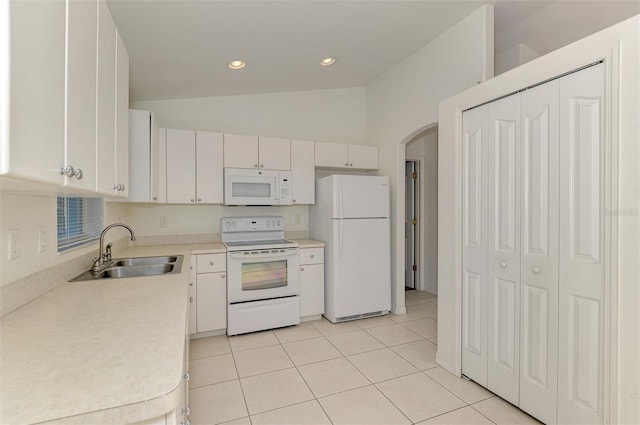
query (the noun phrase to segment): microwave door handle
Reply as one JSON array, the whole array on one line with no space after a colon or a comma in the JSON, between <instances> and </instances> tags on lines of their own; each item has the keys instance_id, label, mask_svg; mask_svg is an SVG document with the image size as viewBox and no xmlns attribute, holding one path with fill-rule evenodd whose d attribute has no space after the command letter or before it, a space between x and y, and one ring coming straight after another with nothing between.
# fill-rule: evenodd
<instances>
[{"instance_id":1,"label":"microwave door handle","mask_svg":"<svg viewBox=\"0 0 640 425\"><path fill-rule=\"evenodd\" d=\"M285 252L269 253L265 253L251 254L247 255L243 253L230 253L228 254L230 258L234 258L238 259L245 258L249 258L253 259L260 258L288 257L298 255L298 250L290 250L292 251Z\"/></svg>"}]
</instances>

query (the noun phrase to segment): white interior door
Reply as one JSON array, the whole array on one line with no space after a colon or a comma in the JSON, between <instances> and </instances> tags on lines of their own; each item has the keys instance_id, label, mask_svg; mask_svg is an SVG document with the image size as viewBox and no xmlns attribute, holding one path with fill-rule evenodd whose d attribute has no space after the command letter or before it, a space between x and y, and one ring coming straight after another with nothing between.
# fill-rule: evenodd
<instances>
[{"instance_id":1,"label":"white interior door","mask_svg":"<svg viewBox=\"0 0 640 425\"><path fill-rule=\"evenodd\" d=\"M548 424L556 424L557 414L558 307L558 174L559 170L558 115L558 80L524 91L521 96L522 138L522 225L521 229L522 241L521 265L520 382L520 408Z\"/></svg>"},{"instance_id":2,"label":"white interior door","mask_svg":"<svg viewBox=\"0 0 640 425\"><path fill-rule=\"evenodd\" d=\"M333 284L333 314L335 318L355 315L378 311L390 311L391 293L390 256L390 227L388 219L357 219L333 220L333 233L332 238L334 245L331 271Z\"/></svg>"},{"instance_id":3,"label":"white interior door","mask_svg":"<svg viewBox=\"0 0 640 425\"><path fill-rule=\"evenodd\" d=\"M603 332L604 300L603 230L604 226L603 177L604 129L602 125L604 101L604 63L560 79L560 175L559 276L560 280L559 303L559 336L558 423L603 423L603 392L604 382L603 359L604 336Z\"/></svg>"},{"instance_id":4,"label":"white interior door","mask_svg":"<svg viewBox=\"0 0 640 425\"><path fill-rule=\"evenodd\" d=\"M514 95L489 104L488 155L488 188L487 192L488 206L487 234L488 242L487 316L488 342L488 389L517 406L519 401L520 269L520 95Z\"/></svg>"},{"instance_id":5,"label":"white interior door","mask_svg":"<svg viewBox=\"0 0 640 425\"><path fill-rule=\"evenodd\" d=\"M466 376L482 385L487 387L487 257L488 253L487 228L487 169L488 151L487 147L488 133L488 106L486 105L465 112L463 116L463 253L462 290L462 373Z\"/></svg>"}]
</instances>

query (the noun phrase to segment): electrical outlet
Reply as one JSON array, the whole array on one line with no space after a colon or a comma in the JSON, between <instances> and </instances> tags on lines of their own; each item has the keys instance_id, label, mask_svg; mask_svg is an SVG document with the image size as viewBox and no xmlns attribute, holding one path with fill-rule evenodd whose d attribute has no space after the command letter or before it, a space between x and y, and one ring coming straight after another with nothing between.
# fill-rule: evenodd
<instances>
[{"instance_id":1,"label":"electrical outlet","mask_svg":"<svg viewBox=\"0 0 640 425\"><path fill-rule=\"evenodd\" d=\"M45 227L41 226L39 227L38 228L38 252L41 253L46 252L47 246L46 236L46 232Z\"/></svg>"},{"instance_id":2,"label":"electrical outlet","mask_svg":"<svg viewBox=\"0 0 640 425\"><path fill-rule=\"evenodd\" d=\"M302 224L301 214L300 213L296 213L295 216L295 224Z\"/></svg>"},{"instance_id":3,"label":"electrical outlet","mask_svg":"<svg viewBox=\"0 0 640 425\"><path fill-rule=\"evenodd\" d=\"M19 233L19 229L9 229L9 260L14 260L20 258L20 246Z\"/></svg>"},{"instance_id":4,"label":"electrical outlet","mask_svg":"<svg viewBox=\"0 0 640 425\"><path fill-rule=\"evenodd\" d=\"M168 217L166 216L160 216L160 228L167 228L168 226Z\"/></svg>"}]
</instances>

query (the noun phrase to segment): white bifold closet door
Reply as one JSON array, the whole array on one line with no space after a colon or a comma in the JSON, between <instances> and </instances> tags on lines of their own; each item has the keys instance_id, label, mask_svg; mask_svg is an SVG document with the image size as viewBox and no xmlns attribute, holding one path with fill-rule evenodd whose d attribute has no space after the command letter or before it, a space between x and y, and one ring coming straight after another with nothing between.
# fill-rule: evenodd
<instances>
[{"instance_id":1,"label":"white bifold closet door","mask_svg":"<svg viewBox=\"0 0 640 425\"><path fill-rule=\"evenodd\" d=\"M522 151L522 182L521 186L522 200L521 288L520 355L520 408L548 424L556 424L558 337L558 191L559 155L558 110L559 80L554 80L521 93Z\"/></svg>"},{"instance_id":2,"label":"white bifold closet door","mask_svg":"<svg viewBox=\"0 0 640 425\"><path fill-rule=\"evenodd\" d=\"M465 112L463 116L463 190L462 373L545 423L603 423L604 307L604 201L603 197L604 153L604 64L599 64Z\"/></svg>"}]
</instances>

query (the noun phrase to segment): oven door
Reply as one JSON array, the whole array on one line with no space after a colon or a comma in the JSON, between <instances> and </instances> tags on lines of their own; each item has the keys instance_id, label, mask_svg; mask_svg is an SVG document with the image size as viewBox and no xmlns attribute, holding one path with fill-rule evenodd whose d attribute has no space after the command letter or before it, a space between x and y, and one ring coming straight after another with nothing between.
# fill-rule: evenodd
<instances>
[{"instance_id":1,"label":"oven door","mask_svg":"<svg viewBox=\"0 0 640 425\"><path fill-rule=\"evenodd\" d=\"M297 247L287 249L273 249L227 252L227 273L228 299L229 303L259 300L299 295L299 255Z\"/></svg>"}]
</instances>

